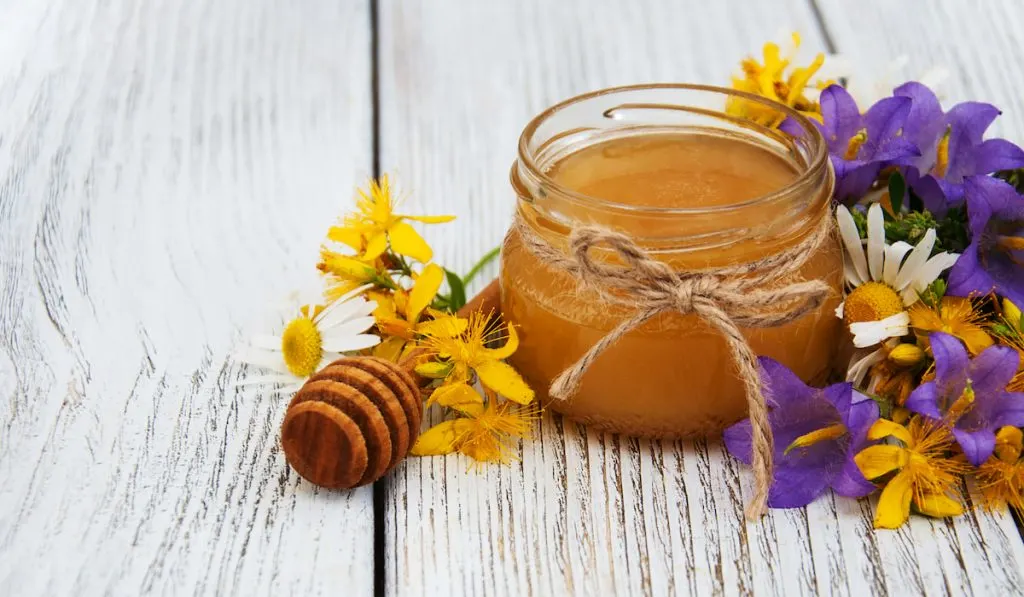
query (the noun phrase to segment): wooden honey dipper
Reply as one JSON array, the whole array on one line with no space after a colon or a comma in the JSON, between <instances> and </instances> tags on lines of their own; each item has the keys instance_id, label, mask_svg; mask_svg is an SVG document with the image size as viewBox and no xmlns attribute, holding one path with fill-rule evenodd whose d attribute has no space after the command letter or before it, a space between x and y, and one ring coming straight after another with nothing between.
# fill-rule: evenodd
<instances>
[{"instance_id":1,"label":"wooden honey dipper","mask_svg":"<svg viewBox=\"0 0 1024 597\"><path fill-rule=\"evenodd\" d=\"M306 480L326 488L345 489L373 483L393 468L403 459L418 436L423 415L423 407L418 376L412 370L416 360L415 353L397 363L370 356L345 357L335 361L309 378L289 403L281 430L281 443L287 462ZM466 318L471 312L497 313L498 288L496 280L457 313Z\"/></svg>"}]
</instances>

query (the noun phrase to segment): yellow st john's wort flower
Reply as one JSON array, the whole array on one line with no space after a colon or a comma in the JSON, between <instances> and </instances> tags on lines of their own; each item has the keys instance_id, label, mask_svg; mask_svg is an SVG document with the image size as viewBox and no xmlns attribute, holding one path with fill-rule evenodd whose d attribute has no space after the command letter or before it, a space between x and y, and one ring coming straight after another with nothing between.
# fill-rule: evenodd
<instances>
[{"instance_id":1,"label":"yellow st john's wort flower","mask_svg":"<svg viewBox=\"0 0 1024 597\"><path fill-rule=\"evenodd\" d=\"M1024 447L1024 435L1020 429L1013 427L1002 427L996 435L996 445L993 455L977 469L975 477L982 495L982 503L987 510L1001 509L1009 506L1024 514L1024 461L1020 461Z\"/></svg>"},{"instance_id":2,"label":"yellow st john's wort flower","mask_svg":"<svg viewBox=\"0 0 1024 597\"><path fill-rule=\"evenodd\" d=\"M518 407L506 401L497 407L492 399L485 407L480 405L472 415L443 422L429 429L420 435L410 450L411 454L420 456L448 454L457 451L480 462L509 462L514 440L528 437L534 421L538 418L539 410L536 406Z\"/></svg>"},{"instance_id":3,"label":"yellow st john's wort flower","mask_svg":"<svg viewBox=\"0 0 1024 597\"><path fill-rule=\"evenodd\" d=\"M534 393L514 368L503 361L514 353L518 346L518 336L513 326L503 326L499 320L477 312L472 314L465 324L460 323L459 318L449 318L446 323L424 329L424 338L421 343L436 360L416 367L417 373L431 378L445 380L432 394L429 401L452 407L482 400L477 393L469 384L472 379L471 373L475 372L485 387L517 403L528 404L534 399ZM504 344L498 348L487 348L488 343L505 339ZM461 333L455 326L465 325Z\"/></svg>"},{"instance_id":4,"label":"yellow st john's wort flower","mask_svg":"<svg viewBox=\"0 0 1024 597\"><path fill-rule=\"evenodd\" d=\"M326 294L327 298L332 300L346 294L356 288L368 285L373 283L382 277L384 268L379 259L366 259L362 257L344 255L325 247L321 247L321 259L317 267L328 279Z\"/></svg>"},{"instance_id":5,"label":"yellow st john's wort flower","mask_svg":"<svg viewBox=\"0 0 1024 597\"><path fill-rule=\"evenodd\" d=\"M1008 385L1006 389L1012 392L1024 392L1024 320L1022 320L1021 310L1012 302L1004 298L1002 302L1002 321L1004 325L997 335L999 343L1012 348L1017 352L1020 358L1020 366L1017 372Z\"/></svg>"},{"instance_id":6,"label":"yellow st john's wort flower","mask_svg":"<svg viewBox=\"0 0 1024 597\"><path fill-rule=\"evenodd\" d=\"M283 384L282 392L294 391L309 377L328 363L347 353L361 350L376 345L380 340L377 335L363 333L374 324L374 318L370 315L376 305L363 296L364 288L359 288L324 306L308 303L294 310L278 332L253 337L249 346L241 350L237 356L237 360L268 370L268 374L245 379L240 384Z\"/></svg>"},{"instance_id":7,"label":"yellow st john's wort flower","mask_svg":"<svg viewBox=\"0 0 1024 597\"><path fill-rule=\"evenodd\" d=\"M432 249L408 222L408 220L431 224L453 221L454 216L417 216L394 213L396 205L387 175L378 180L370 180L368 191L358 189L357 212L344 216L341 225L329 228L328 239L348 245L368 260L375 259L384 253L389 245L395 254L407 256L423 263L429 262L432 256Z\"/></svg>"},{"instance_id":8,"label":"yellow st john's wort flower","mask_svg":"<svg viewBox=\"0 0 1024 597\"><path fill-rule=\"evenodd\" d=\"M948 429L940 424L928 422L921 417L913 417L906 427L884 419L878 420L868 432L868 439L894 438L899 444L874 445L864 449L855 456L855 461L865 478L874 480L895 472L885 485L880 497L874 521L875 528L897 529L909 518L911 502L922 514L935 517L957 516L963 512L962 502L955 498L958 483L969 467L964 461L950 457L950 451L954 446L954 438Z\"/></svg>"},{"instance_id":9,"label":"yellow st john's wort flower","mask_svg":"<svg viewBox=\"0 0 1024 597\"><path fill-rule=\"evenodd\" d=\"M985 318L969 298L946 296L942 300L937 310L920 301L909 307L910 324L916 331L924 332L924 336L932 332L944 332L962 340L972 355L976 355L993 344L993 340L981 325L985 323Z\"/></svg>"},{"instance_id":10,"label":"yellow st john's wort flower","mask_svg":"<svg viewBox=\"0 0 1024 597\"><path fill-rule=\"evenodd\" d=\"M793 32L791 46L784 56L778 44L770 42L763 46L763 64L753 57L748 57L741 62L742 76L733 77L732 83L735 89L764 97L784 104L820 121L820 108L816 102L805 96L805 89L824 62L824 54L818 53L809 66L789 69L801 42L800 36ZM745 117L767 126L776 126L782 122L784 114L751 101L735 98L729 101L726 110L730 114ZM819 87L827 86L827 82L822 82Z\"/></svg>"}]
</instances>

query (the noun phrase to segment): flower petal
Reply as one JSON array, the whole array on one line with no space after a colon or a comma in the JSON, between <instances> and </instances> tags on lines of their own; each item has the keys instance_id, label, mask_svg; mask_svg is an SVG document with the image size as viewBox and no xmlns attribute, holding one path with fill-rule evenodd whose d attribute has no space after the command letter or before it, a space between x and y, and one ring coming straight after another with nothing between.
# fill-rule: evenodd
<instances>
[{"instance_id":1,"label":"flower petal","mask_svg":"<svg viewBox=\"0 0 1024 597\"><path fill-rule=\"evenodd\" d=\"M483 404L483 397L472 387L465 383L443 384L433 391L427 401L428 406L436 402L443 406L471 414L477 414Z\"/></svg>"},{"instance_id":2,"label":"flower petal","mask_svg":"<svg viewBox=\"0 0 1024 597\"><path fill-rule=\"evenodd\" d=\"M1004 139L990 139L983 142L974 149L975 163L973 174L988 174L1002 170L1013 170L1024 166L1024 150L1011 142Z\"/></svg>"},{"instance_id":3,"label":"flower petal","mask_svg":"<svg viewBox=\"0 0 1024 597\"><path fill-rule=\"evenodd\" d=\"M832 488L838 495L855 498L863 497L872 493L877 489L876 485L867 480L854 460L852 458L848 460L832 482Z\"/></svg>"},{"instance_id":4,"label":"flower petal","mask_svg":"<svg viewBox=\"0 0 1024 597\"><path fill-rule=\"evenodd\" d=\"M968 376L971 380L976 394L980 398L1005 391L1006 387L1017 372L1020 364L1020 357L1015 349L1005 346L990 346L969 363Z\"/></svg>"},{"instance_id":5,"label":"flower petal","mask_svg":"<svg viewBox=\"0 0 1024 597\"><path fill-rule=\"evenodd\" d=\"M913 441L909 431L903 426L892 421L884 419L880 419L873 424L868 433L868 439L876 440L888 437L894 437L906 445L911 445Z\"/></svg>"},{"instance_id":6,"label":"flower petal","mask_svg":"<svg viewBox=\"0 0 1024 597\"><path fill-rule=\"evenodd\" d=\"M888 483L883 490L877 506L874 522L876 528L896 529L909 519L910 505L913 492L911 477L905 474L896 474Z\"/></svg>"},{"instance_id":7,"label":"flower petal","mask_svg":"<svg viewBox=\"0 0 1024 597\"><path fill-rule=\"evenodd\" d=\"M470 429L471 422L466 419L459 419L445 421L431 428L419 435L409 452L410 454L420 456L449 454L456 451Z\"/></svg>"},{"instance_id":8,"label":"flower petal","mask_svg":"<svg viewBox=\"0 0 1024 597\"><path fill-rule=\"evenodd\" d=\"M804 467L797 465L785 466L780 464L775 467L773 482L769 490L768 505L772 508L791 508L802 507L807 505L827 490L832 480L832 475L827 474L827 469L816 467Z\"/></svg>"},{"instance_id":9,"label":"flower petal","mask_svg":"<svg viewBox=\"0 0 1024 597\"><path fill-rule=\"evenodd\" d=\"M904 405L909 410L926 416L936 420L942 419L943 413L938 404L939 396L934 382L928 382L919 386L913 390L907 399Z\"/></svg>"},{"instance_id":10,"label":"flower petal","mask_svg":"<svg viewBox=\"0 0 1024 597\"><path fill-rule=\"evenodd\" d=\"M867 258L870 276L872 280L881 280L883 273L885 241L884 219L881 204L875 203L868 209L867 218Z\"/></svg>"},{"instance_id":11,"label":"flower petal","mask_svg":"<svg viewBox=\"0 0 1024 597\"><path fill-rule=\"evenodd\" d=\"M970 463L975 466L979 466L987 460L992 454L995 448L996 437L994 431L986 429L975 431L968 431L957 428L953 428L953 435Z\"/></svg>"},{"instance_id":12,"label":"flower petal","mask_svg":"<svg viewBox=\"0 0 1024 597\"><path fill-rule=\"evenodd\" d=\"M942 272L953 266L959 257L959 255L954 253L943 252L932 257L922 266L918 270L905 290L903 295L904 305L910 305L916 302L919 298L919 293L923 291L933 282L938 279Z\"/></svg>"},{"instance_id":13,"label":"flower petal","mask_svg":"<svg viewBox=\"0 0 1024 597\"><path fill-rule=\"evenodd\" d=\"M953 517L961 515L964 511L963 506L960 502L942 494L932 493L928 494L924 494L918 499L914 499L914 505L921 514L932 517L938 518Z\"/></svg>"},{"instance_id":14,"label":"flower petal","mask_svg":"<svg viewBox=\"0 0 1024 597\"><path fill-rule=\"evenodd\" d=\"M415 366L415 372L419 375L431 379L443 379L448 376L452 369L452 364L448 362L428 361L430 362L421 363Z\"/></svg>"},{"instance_id":15,"label":"flower petal","mask_svg":"<svg viewBox=\"0 0 1024 597\"><path fill-rule=\"evenodd\" d=\"M889 338L897 338L907 335L909 331L910 318L908 313L904 311L877 321L857 322L850 325L850 331L854 336L853 343L856 348L865 348L876 345Z\"/></svg>"},{"instance_id":16,"label":"flower petal","mask_svg":"<svg viewBox=\"0 0 1024 597\"><path fill-rule=\"evenodd\" d=\"M355 228L344 226L333 226L329 228L327 236L330 240L344 244L357 251L362 250L363 239L361 233Z\"/></svg>"},{"instance_id":17,"label":"flower petal","mask_svg":"<svg viewBox=\"0 0 1024 597\"><path fill-rule=\"evenodd\" d=\"M969 359L968 354L962 343L951 335L940 332L929 335L929 341L935 361L935 383L939 400L956 400L964 390L969 369ZM947 406L940 404L940 408Z\"/></svg>"},{"instance_id":18,"label":"flower petal","mask_svg":"<svg viewBox=\"0 0 1024 597\"><path fill-rule=\"evenodd\" d=\"M857 279L851 282L851 285L856 286L870 279L867 264L858 230L850 212L845 206L839 204L836 208L836 218L847 258L853 266Z\"/></svg>"},{"instance_id":19,"label":"flower petal","mask_svg":"<svg viewBox=\"0 0 1024 597\"><path fill-rule=\"evenodd\" d=\"M434 299L445 277L444 270L436 264L431 263L425 266L417 278L409 296L405 311L407 321L413 323L417 322L421 313Z\"/></svg>"},{"instance_id":20,"label":"flower petal","mask_svg":"<svg viewBox=\"0 0 1024 597\"><path fill-rule=\"evenodd\" d=\"M898 241L885 248L884 264L882 276L882 281L891 286L895 286L895 281L904 257L914 248L908 243L902 241Z\"/></svg>"},{"instance_id":21,"label":"flower petal","mask_svg":"<svg viewBox=\"0 0 1024 597\"><path fill-rule=\"evenodd\" d=\"M375 259L384 253L387 249L388 239L385 232L377 232L368 239L365 251L363 257L368 260Z\"/></svg>"},{"instance_id":22,"label":"flower petal","mask_svg":"<svg viewBox=\"0 0 1024 597\"><path fill-rule=\"evenodd\" d=\"M854 460L858 468L866 479L875 479L903 467L907 462L907 451L903 448L891 445L874 445L866 448L855 455Z\"/></svg>"},{"instance_id":23,"label":"flower petal","mask_svg":"<svg viewBox=\"0 0 1024 597\"><path fill-rule=\"evenodd\" d=\"M328 340L326 338L322 343L322 350L327 351L341 353L351 352L366 349L377 345L382 341L379 336L371 334L358 334L342 336Z\"/></svg>"},{"instance_id":24,"label":"flower petal","mask_svg":"<svg viewBox=\"0 0 1024 597\"><path fill-rule=\"evenodd\" d=\"M468 319L449 316L445 316L436 319L420 322L416 327L417 332L423 335L438 338L452 338L464 332L468 326Z\"/></svg>"},{"instance_id":25,"label":"flower petal","mask_svg":"<svg viewBox=\"0 0 1024 597\"><path fill-rule=\"evenodd\" d=\"M509 324L506 326L507 332L507 338L505 344L499 348L495 349L484 349L489 358L500 360L508 358L517 350L519 343L518 335L515 329L515 325Z\"/></svg>"},{"instance_id":26,"label":"flower petal","mask_svg":"<svg viewBox=\"0 0 1024 597\"><path fill-rule=\"evenodd\" d=\"M534 399L534 392L526 383L513 367L501 361L495 360L487 360L473 366L481 381L484 385L501 395L520 404L528 404Z\"/></svg>"},{"instance_id":27,"label":"flower petal","mask_svg":"<svg viewBox=\"0 0 1024 597\"><path fill-rule=\"evenodd\" d=\"M928 229L923 239L913 249L898 273L894 285L895 289L899 291L905 289L916 277L919 269L926 263L930 255L936 239L936 233L934 229Z\"/></svg>"},{"instance_id":28,"label":"flower petal","mask_svg":"<svg viewBox=\"0 0 1024 597\"><path fill-rule=\"evenodd\" d=\"M388 228L388 235L392 249L396 254L407 256L422 263L428 263L432 256L432 249L411 225L403 221L397 221Z\"/></svg>"},{"instance_id":29,"label":"flower petal","mask_svg":"<svg viewBox=\"0 0 1024 597\"><path fill-rule=\"evenodd\" d=\"M442 215L436 216L414 215L408 215L402 214L400 218L428 224L434 224L450 222L456 219L456 215Z\"/></svg>"}]
</instances>

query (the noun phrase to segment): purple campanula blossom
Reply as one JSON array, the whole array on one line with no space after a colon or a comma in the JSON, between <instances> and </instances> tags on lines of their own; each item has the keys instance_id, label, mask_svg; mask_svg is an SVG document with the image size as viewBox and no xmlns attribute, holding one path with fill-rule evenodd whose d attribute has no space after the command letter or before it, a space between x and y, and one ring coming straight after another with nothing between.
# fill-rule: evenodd
<instances>
[{"instance_id":1,"label":"purple campanula blossom","mask_svg":"<svg viewBox=\"0 0 1024 597\"><path fill-rule=\"evenodd\" d=\"M952 432L967 458L974 466L979 466L991 456L995 447L995 432L1001 427L1008 425L1018 427L1024 425L1024 393L1007 392L1006 387L1015 374L1019 364L1019 356L1012 348L998 345L987 348L971 361L964 345L953 336L939 332L930 335L930 342L935 361L935 379L921 385L910 394L905 405L910 410L936 420L944 420L953 425Z\"/></svg>"},{"instance_id":2,"label":"purple campanula blossom","mask_svg":"<svg viewBox=\"0 0 1024 597\"><path fill-rule=\"evenodd\" d=\"M821 92L820 101L823 123L819 127L826 140L836 176L835 199L846 202L856 201L868 190L877 178L882 168L888 165L902 163L918 155L917 148L901 134L911 109L912 99L902 97L883 98L861 114L853 98L842 86L832 85Z\"/></svg>"},{"instance_id":3,"label":"purple campanula blossom","mask_svg":"<svg viewBox=\"0 0 1024 597\"><path fill-rule=\"evenodd\" d=\"M769 493L768 504L775 509L805 506L831 487L839 495L854 497L866 495L876 488L866 480L853 460L854 455L868 444L867 431L880 415L875 402L854 391L850 383L841 383L822 388L809 387L785 366L762 356L759 360L764 394L770 408L769 421L774 434L775 456L774 479ZM728 428L723 435L726 448L735 457L748 464L752 461L751 426L748 418Z\"/></svg>"},{"instance_id":4,"label":"purple campanula blossom","mask_svg":"<svg viewBox=\"0 0 1024 597\"><path fill-rule=\"evenodd\" d=\"M1024 305L1024 198L1009 184L1001 180L986 176L973 176L966 179L964 185L971 238L971 242L951 269L949 275L949 295L968 296L972 294L986 294L993 291L1019 305Z\"/></svg>"},{"instance_id":5,"label":"purple campanula blossom","mask_svg":"<svg viewBox=\"0 0 1024 597\"><path fill-rule=\"evenodd\" d=\"M905 174L908 183L930 211L942 217L950 206L958 205L964 199L964 180L975 175L990 174L997 171L1024 167L1024 150L1005 139L983 139L985 132L1001 112L994 106L979 102L962 102L944 113L938 99L930 89L918 82L908 82L894 90L894 96L909 98L913 104L906 119L903 135L918 148L920 155L904 162L907 167Z\"/></svg>"}]
</instances>

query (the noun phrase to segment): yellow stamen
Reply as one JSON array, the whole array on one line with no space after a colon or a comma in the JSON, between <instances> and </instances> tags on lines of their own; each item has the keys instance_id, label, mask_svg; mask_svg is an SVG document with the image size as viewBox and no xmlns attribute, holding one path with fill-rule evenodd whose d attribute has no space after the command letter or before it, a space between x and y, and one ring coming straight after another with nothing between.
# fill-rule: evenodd
<instances>
[{"instance_id":1,"label":"yellow stamen","mask_svg":"<svg viewBox=\"0 0 1024 597\"><path fill-rule=\"evenodd\" d=\"M967 385L961 394L950 407L948 411L948 416L951 423L956 421L971 409L975 401L975 394L969 381Z\"/></svg>"},{"instance_id":2,"label":"yellow stamen","mask_svg":"<svg viewBox=\"0 0 1024 597\"><path fill-rule=\"evenodd\" d=\"M860 149L868 139L867 130L865 129L860 129L857 133L850 138L846 152L843 159L850 160L855 159Z\"/></svg>"},{"instance_id":3,"label":"yellow stamen","mask_svg":"<svg viewBox=\"0 0 1024 597\"><path fill-rule=\"evenodd\" d=\"M948 169L949 161L949 146L951 134L951 127L947 127L947 129L938 143L936 159L936 164L933 171L935 175L941 178L945 177Z\"/></svg>"},{"instance_id":4,"label":"yellow stamen","mask_svg":"<svg viewBox=\"0 0 1024 597\"><path fill-rule=\"evenodd\" d=\"M310 318L300 317L291 321L286 327L282 336L282 352L285 363L290 372L299 377L307 377L315 373L323 355L320 333L315 324Z\"/></svg>"},{"instance_id":5,"label":"yellow stamen","mask_svg":"<svg viewBox=\"0 0 1024 597\"><path fill-rule=\"evenodd\" d=\"M999 235L997 238L997 245L1001 248L1011 251L1015 251L1024 250L1024 237Z\"/></svg>"},{"instance_id":6,"label":"yellow stamen","mask_svg":"<svg viewBox=\"0 0 1024 597\"><path fill-rule=\"evenodd\" d=\"M902 343L896 346L889 352L888 357L893 363L902 367L912 367L922 362L925 357L925 352L919 347L913 344Z\"/></svg>"},{"instance_id":7,"label":"yellow stamen","mask_svg":"<svg viewBox=\"0 0 1024 597\"><path fill-rule=\"evenodd\" d=\"M844 321L848 324L871 321L878 321L901 312L904 308L902 300L895 290L883 283L871 281L863 284L853 290L847 298L844 307Z\"/></svg>"},{"instance_id":8,"label":"yellow stamen","mask_svg":"<svg viewBox=\"0 0 1024 597\"><path fill-rule=\"evenodd\" d=\"M785 449L784 454L787 454L794 449L808 447L817 443L836 439L843 436L847 431L846 427L840 423L837 423L805 434L797 438Z\"/></svg>"}]
</instances>

